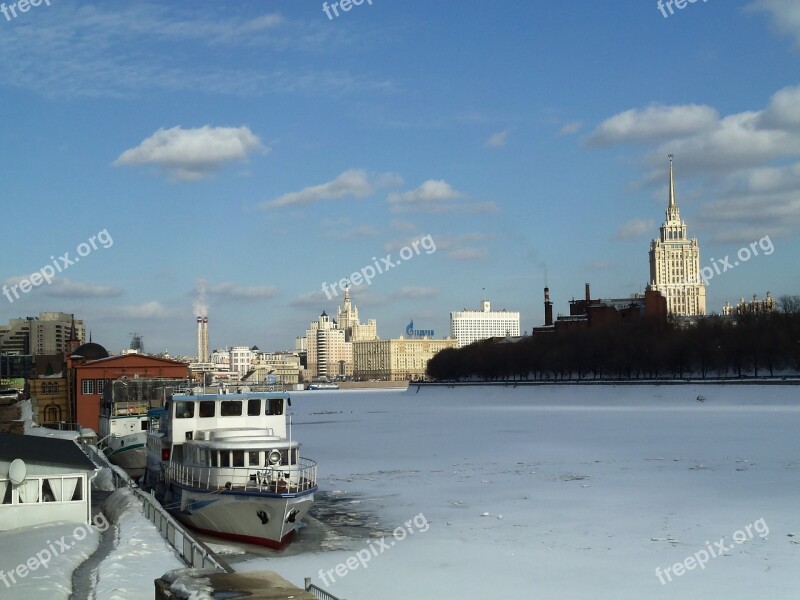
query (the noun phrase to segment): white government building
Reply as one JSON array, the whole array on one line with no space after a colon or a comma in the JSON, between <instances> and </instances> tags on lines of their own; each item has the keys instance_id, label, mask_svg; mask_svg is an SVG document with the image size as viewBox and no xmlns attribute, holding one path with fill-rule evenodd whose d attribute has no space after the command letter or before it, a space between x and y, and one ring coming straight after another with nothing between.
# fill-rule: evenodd
<instances>
[{"instance_id":1,"label":"white government building","mask_svg":"<svg viewBox=\"0 0 800 600\"><path fill-rule=\"evenodd\" d=\"M651 242L649 254L650 266L650 282L647 289L658 291L667 299L667 313L679 316L697 316L706 314L706 288L700 277L700 255L698 242L696 236L688 240L686 223L680 219L680 213L675 201L675 193L673 172L672 155L669 155L669 201L666 213L666 220L660 228L660 238Z\"/></svg>"},{"instance_id":2,"label":"white government building","mask_svg":"<svg viewBox=\"0 0 800 600\"><path fill-rule=\"evenodd\" d=\"M493 337L520 336L520 313L503 310L493 312L489 301L483 300L482 305L482 310L468 310L454 311L450 312L451 337L456 339L460 348L476 341Z\"/></svg>"}]
</instances>

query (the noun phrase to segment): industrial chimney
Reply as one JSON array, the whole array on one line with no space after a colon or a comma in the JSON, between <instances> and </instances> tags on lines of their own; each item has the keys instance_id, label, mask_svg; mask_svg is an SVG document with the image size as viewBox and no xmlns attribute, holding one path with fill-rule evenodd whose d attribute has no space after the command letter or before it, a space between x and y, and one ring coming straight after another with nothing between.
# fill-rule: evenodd
<instances>
[{"instance_id":1,"label":"industrial chimney","mask_svg":"<svg viewBox=\"0 0 800 600\"><path fill-rule=\"evenodd\" d=\"M552 302L550 301L549 288L545 286L544 291L544 297L545 319L545 326L553 326L553 313Z\"/></svg>"},{"instance_id":2,"label":"industrial chimney","mask_svg":"<svg viewBox=\"0 0 800 600\"><path fill-rule=\"evenodd\" d=\"M203 318L198 316L197 319L197 362L203 362Z\"/></svg>"},{"instance_id":3,"label":"industrial chimney","mask_svg":"<svg viewBox=\"0 0 800 600\"><path fill-rule=\"evenodd\" d=\"M209 360L208 330L208 318L204 316L203 321L203 362L208 362Z\"/></svg>"}]
</instances>

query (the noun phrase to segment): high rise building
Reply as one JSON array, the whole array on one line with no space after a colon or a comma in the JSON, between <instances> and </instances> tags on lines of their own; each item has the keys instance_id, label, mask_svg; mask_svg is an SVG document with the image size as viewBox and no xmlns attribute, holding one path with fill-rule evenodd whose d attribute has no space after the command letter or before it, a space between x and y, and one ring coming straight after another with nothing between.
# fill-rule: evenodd
<instances>
[{"instance_id":1,"label":"high rise building","mask_svg":"<svg viewBox=\"0 0 800 600\"><path fill-rule=\"evenodd\" d=\"M346 287L343 305L337 308L337 319L332 319L324 310L318 320L312 323L304 338L299 338L296 344L297 350L306 349L306 367L309 377L349 377L353 375L353 342L377 339L377 327L375 319L371 319L365 324L360 323L357 307L351 303L349 287Z\"/></svg>"},{"instance_id":2,"label":"high rise building","mask_svg":"<svg viewBox=\"0 0 800 600\"><path fill-rule=\"evenodd\" d=\"M361 324L359 320L358 311L357 307L352 304L348 285L345 289L343 306L338 307L336 323L338 329L345 331L345 341L352 342L366 340L372 340L377 338L377 327L375 319L371 319L365 324Z\"/></svg>"},{"instance_id":3,"label":"high rise building","mask_svg":"<svg viewBox=\"0 0 800 600\"><path fill-rule=\"evenodd\" d=\"M492 311L490 302L485 300L482 304L482 310L470 310L454 311L450 312L451 330L451 337L458 341L458 346L462 347L474 342L492 337L503 337L510 336L515 337L520 335L520 313L504 310Z\"/></svg>"},{"instance_id":4,"label":"high rise building","mask_svg":"<svg viewBox=\"0 0 800 600\"><path fill-rule=\"evenodd\" d=\"M85 330L83 321L75 319L73 315L59 312L41 312L38 317L29 317L22 319L11 319L7 325L0 325L0 352L4 353L36 356L61 354L67 352L73 326L76 338L82 343L85 339Z\"/></svg>"},{"instance_id":5,"label":"high rise building","mask_svg":"<svg viewBox=\"0 0 800 600\"><path fill-rule=\"evenodd\" d=\"M706 288L700 277L700 254L697 237L687 238L687 230L685 221L681 221L678 207L675 200L675 192L672 155L669 155L669 196L665 222L661 225L659 238L651 242L649 254L650 270L650 281L648 289L660 292L666 299L668 313L678 316L697 316L706 314Z\"/></svg>"},{"instance_id":6,"label":"high rise building","mask_svg":"<svg viewBox=\"0 0 800 600\"><path fill-rule=\"evenodd\" d=\"M307 369L310 377L323 377L334 378L340 376L352 376L353 366L352 343L345 340L345 330L337 328L337 323L323 311L317 321L311 323L310 329L306 331L307 345Z\"/></svg>"}]
</instances>

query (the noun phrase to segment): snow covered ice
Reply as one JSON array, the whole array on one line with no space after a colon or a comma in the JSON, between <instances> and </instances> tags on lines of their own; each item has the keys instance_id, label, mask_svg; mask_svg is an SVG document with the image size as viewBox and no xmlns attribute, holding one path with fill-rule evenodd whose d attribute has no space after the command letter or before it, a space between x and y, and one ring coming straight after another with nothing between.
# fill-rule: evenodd
<instances>
[{"instance_id":1,"label":"snow covered ice","mask_svg":"<svg viewBox=\"0 0 800 600\"><path fill-rule=\"evenodd\" d=\"M800 411L797 386L707 385L429 387L418 391L354 391L293 393L293 436L303 442L302 454L319 460L320 497L329 500L348 526L347 533L322 520L329 537L316 541L305 528L288 550L257 557L232 550L224 554L237 571L274 570L300 587L305 576L339 597L401 599L529 597L546 600L625 600L723 597L727 599L794 598L800 585L800 516L796 510L800 493ZM116 500L123 523L135 517L120 536L120 547L99 567L97 598L152 598L152 579L181 564L149 525L120 499ZM675 575L674 566L724 538L729 548L700 567ZM8 540L19 532L0 533L3 570L9 570L31 554L25 546L12 552ZM770 532L764 537L756 530L741 544L731 543L735 533L761 520ZM656 573L672 567L671 580L663 584ZM414 528L412 519L423 514L427 528ZM413 530L399 539L392 534L399 527Z\"/></svg>"}]
</instances>

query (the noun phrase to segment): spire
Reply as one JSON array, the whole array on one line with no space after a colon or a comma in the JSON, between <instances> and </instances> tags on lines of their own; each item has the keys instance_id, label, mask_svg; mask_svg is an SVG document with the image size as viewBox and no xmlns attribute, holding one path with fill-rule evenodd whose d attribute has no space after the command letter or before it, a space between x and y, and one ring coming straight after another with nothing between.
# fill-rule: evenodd
<instances>
[{"instance_id":1,"label":"spire","mask_svg":"<svg viewBox=\"0 0 800 600\"><path fill-rule=\"evenodd\" d=\"M345 287L345 292L344 301L346 305L350 303L349 285L349 281Z\"/></svg>"},{"instance_id":2,"label":"spire","mask_svg":"<svg viewBox=\"0 0 800 600\"><path fill-rule=\"evenodd\" d=\"M675 207L674 181L673 172L673 155L669 153L669 207L671 208Z\"/></svg>"}]
</instances>

